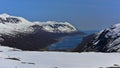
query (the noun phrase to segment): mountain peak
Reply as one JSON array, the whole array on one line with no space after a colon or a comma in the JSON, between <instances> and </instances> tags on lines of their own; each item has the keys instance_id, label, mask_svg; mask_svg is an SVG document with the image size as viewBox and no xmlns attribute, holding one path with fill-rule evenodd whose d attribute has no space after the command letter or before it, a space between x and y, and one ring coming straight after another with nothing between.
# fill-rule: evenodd
<instances>
[{"instance_id":1,"label":"mountain peak","mask_svg":"<svg viewBox=\"0 0 120 68\"><path fill-rule=\"evenodd\" d=\"M26 22L30 22L25 19L21 17L16 16L12 16L6 13L2 13L4 14L0 14L0 23L4 23L2 24L9 23L15 23Z\"/></svg>"},{"instance_id":2,"label":"mountain peak","mask_svg":"<svg viewBox=\"0 0 120 68\"><path fill-rule=\"evenodd\" d=\"M0 23L4 23L2 24L9 23L19 23L21 20L18 18L14 16L11 16L6 13L4 13L0 15Z\"/></svg>"},{"instance_id":3,"label":"mountain peak","mask_svg":"<svg viewBox=\"0 0 120 68\"><path fill-rule=\"evenodd\" d=\"M0 17L9 17L10 15L6 13L4 13L0 15Z\"/></svg>"}]
</instances>

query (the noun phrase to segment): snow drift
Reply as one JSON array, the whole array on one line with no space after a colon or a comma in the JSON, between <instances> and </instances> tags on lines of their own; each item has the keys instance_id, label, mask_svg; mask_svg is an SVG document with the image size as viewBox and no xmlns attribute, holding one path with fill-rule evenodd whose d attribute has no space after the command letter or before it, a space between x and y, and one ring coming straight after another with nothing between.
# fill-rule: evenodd
<instances>
[{"instance_id":1,"label":"snow drift","mask_svg":"<svg viewBox=\"0 0 120 68\"><path fill-rule=\"evenodd\" d=\"M0 68L119 68L120 62L120 54L118 53L100 53L88 52L78 53L58 52L49 52L45 51L47 52L33 51L24 51L16 50L12 48L0 46Z\"/></svg>"}]
</instances>

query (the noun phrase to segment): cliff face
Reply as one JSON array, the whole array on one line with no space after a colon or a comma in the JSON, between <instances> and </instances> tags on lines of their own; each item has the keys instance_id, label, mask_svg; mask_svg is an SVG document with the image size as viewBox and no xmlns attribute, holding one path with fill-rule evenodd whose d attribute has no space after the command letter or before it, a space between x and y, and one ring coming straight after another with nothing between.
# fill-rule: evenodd
<instances>
[{"instance_id":1,"label":"cliff face","mask_svg":"<svg viewBox=\"0 0 120 68\"><path fill-rule=\"evenodd\" d=\"M72 51L80 52L87 51L87 52L91 51L98 52L119 52L120 50L120 24L116 24L112 26L101 31L97 33L95 33L84 38L81 44L77 45L79 46L77 47Z\"/></svg>"}]
</instances>

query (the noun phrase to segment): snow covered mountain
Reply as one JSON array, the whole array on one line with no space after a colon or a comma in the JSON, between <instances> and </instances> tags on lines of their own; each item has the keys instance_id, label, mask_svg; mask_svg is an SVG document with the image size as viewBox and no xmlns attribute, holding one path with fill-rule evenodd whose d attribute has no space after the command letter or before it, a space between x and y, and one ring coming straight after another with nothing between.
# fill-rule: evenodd
<instances>
[{"instance_id":1,"label":"snow covered mountain","mask_svg":"<svg viewBox=\"0 0 120 68\"><path fill-rule=\"evenodd\" d=\"M82 42L74 51L80 51L78 52L86 51L90 51L105 52L120 52L120 24L116 24L110 27L100 31L100 32L90 35L84 38Z\"/></svg>"},{"instance_id":2,"label":"snow covered mountain","mask_svg":"<svg viewBox=\"0 0 120 68\"><path fill-rule=\"evenodd\" d=\"M80 32L74 27L69 23L67 22L57 22L53 21L43 22L31 22L21 17L13 16L11 16L7 14L1 14L0 17L0 44L4 46L7 46L19 48L25 50L40 50L42 48L46 48L47 45L48 47L48 45L58 41L59 38L64 36L69 35L82 34L84 33Z\"/></svg>"},{"instance_id":3,"label":"snow covered mountain","mask_svg":"<svg viewBox=\"0 0 120 68\"><path fill-rule=\"evenodd\" d=\"M22 32L28 31L29 32L34 31L34 28L42 28L40 29L44 30L48 32L59 33L67 33L79 31L69 23L67 22L57 22L53 21L43 22L33 22L33 23L29 21L28 21L25 19L21 17L13 16L11 16L7 14L1 14L0 17L0 25L1 29L5 29L2 31L6 31L7 30L9 32L18 31L19 32L23 31ZM2 32L1 30L0 32ZM10 29L7 29L8 28Z\"/></svg>"}]
</instances>

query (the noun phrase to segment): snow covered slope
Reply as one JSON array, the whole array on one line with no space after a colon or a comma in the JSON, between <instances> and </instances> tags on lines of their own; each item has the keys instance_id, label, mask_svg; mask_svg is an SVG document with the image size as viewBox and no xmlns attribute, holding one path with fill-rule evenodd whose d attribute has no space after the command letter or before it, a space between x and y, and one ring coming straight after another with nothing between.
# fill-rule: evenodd
<instances>
[{"instance_id":1,"label":"snow covered slope","mask_svg":"<svg viewBox=\"0 0 120 68\"><path fill-rule=\"evenodd\" d=\"M89 37L84 38L83 42L76 48L76 50L81 51L91 51L106 52L120 52L120 24L116 24L110 27L100 31L100 32L87 36Z\"/></svg>"},{"instance_id":2,"label":"snow covered slope","mask_svg":"<svg viewBox=\"0 0 120 68\"><path fill-rule=\"evenodd\" d=\"M1 47L0 45L0 68L97 68L101 67L105 68L111 66L115 66L120 65L120 54L118 53L95 53L91 52L85 53L86 52L82 53L70 53L66 52L68 53L62 52L42 52L38 51L40 52L34 51L24 51L16 50L12 48L6 47Z\"/></svg>"}]
</instances>

